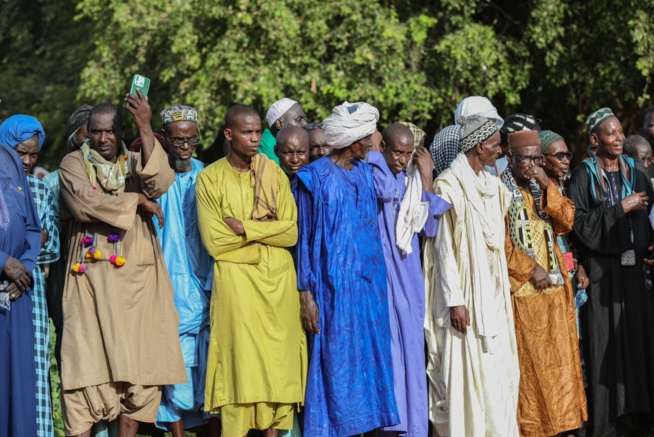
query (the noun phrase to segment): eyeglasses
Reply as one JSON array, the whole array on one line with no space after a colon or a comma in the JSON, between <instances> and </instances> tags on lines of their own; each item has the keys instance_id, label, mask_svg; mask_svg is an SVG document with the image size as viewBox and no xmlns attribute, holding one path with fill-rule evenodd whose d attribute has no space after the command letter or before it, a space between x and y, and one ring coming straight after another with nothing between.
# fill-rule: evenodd
<instances>
[{"instance_id":1,"label":"eyeglasses","mask_svg":"<svg viewBox=\"0 0 654 437\"><path fill-rule=\"evenodd\" d=\"M547 154L545 153L542 155L547 156L551 156L556 157L554 158L560 162L562 162L566 158L569 162L572 158L573 154L570 152L558 152L556 153L551 153Z\"/></svg>"},{"instance_id":2,"label":"eyeglasses","mask_svg":"<svg viewBox=\"0 0 654 437\"><path fill-rule=\"evenodd\" d=\"M184 146L186 144L191 147L195 147L199 145L199 141L200 142L198 138L192 138L190 139L171 139L171 145L176 148L180 148Z\"/></svg>"},{"instance_id":3,"label":"eyeglasses","mask_svg":"<svg viewBox=\"0 0 654 437\"><path fill-rule=\"evenodd\" d=\"M534 156L514 154L513 157L514 155L515 160L521 164L526 165L531 164L529 163L533 162L537 165L541 165L543 160L543 156L541 155Z\"/></svg>"}]
</instances>

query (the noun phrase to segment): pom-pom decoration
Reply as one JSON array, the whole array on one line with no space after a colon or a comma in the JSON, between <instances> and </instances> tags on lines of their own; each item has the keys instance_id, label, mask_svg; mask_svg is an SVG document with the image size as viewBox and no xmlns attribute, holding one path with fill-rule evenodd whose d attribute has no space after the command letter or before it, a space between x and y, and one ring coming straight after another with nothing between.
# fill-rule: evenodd
<instances>
[{"instance_id":1,"label":"pom-pom decoration","mask_svg":"<svg viewBox=\"0 0 654 437\"><path fill-rule=\"evenodd\" d=\"M87 235L85 235L82 240L81 245L84 247L88 247L92 245L93 243L93 239L91 236Z\"/></svg>"},{"instance_id":2,"label":"pom-pom decoration","mask_svg":"<svg viewBox=\"0 0 654 437\"><path fill-rule=\"evenodd\" d=\"M117 267L122 267L126 262L126 258L122 256L116 255L115 254L110 257L110 262L116 266Z\"/></svg>"},{"instance_id":3,"label":"pom-pom decoration","mask_svg":"<svg viewBox=\"0 0 654 437\"><path fill-rule=\"evenodd\" d=\"M86 251L85 257L86 259L90 259L99 260L101 256L101 251L95 246L91 246L87 252Z\"/></svg>"},{"instance_id":4,"label":"pom-pom decoration","mask_svg":"<svg viewBox=\"0 0 654 437\"><path fill-rule=\"evenodd\" d=\"M116 243L122 240L122 238L119 234L115 233L110 233L107 238L108 242L111 243Z\"/></svg>"},{"instance_id":5,"label":"pom-pom decoration","mask_svg":"<svg viewBox=\"0 0 654 437\"><path fill-rule=\"evenodd\" d=\"M85 264L81 263L75 263L72 267L72 271L78 273L83 273L85 272L87 267Z\"/></svg>"}]
</instances>

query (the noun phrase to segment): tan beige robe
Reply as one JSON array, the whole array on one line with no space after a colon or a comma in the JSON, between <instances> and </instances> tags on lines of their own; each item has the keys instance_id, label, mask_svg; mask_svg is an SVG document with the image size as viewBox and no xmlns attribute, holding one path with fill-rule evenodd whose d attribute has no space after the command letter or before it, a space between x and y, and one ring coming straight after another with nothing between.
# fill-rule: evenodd
<instances>
[{"instance_id":1,"label":"tan beige robe","mask_svg":"<svg viewBox=\"0 0 654 437\"><path fill-rule=\"evenodd\" d=\"M165 265L161 249L150 217L137 209L138 192L150 198L157 198L165 192L174 180L174 174L168 163L168 157L157 142L146 167L141 166L140 153L132 153L132 171L125 184L124 191L115 196L104 194L100 189L94 190L85 170L82 153L78 151L66 156L60 167L62 239L68 246L68 265L63 297L63 324L61 364L63 389L68 390L120 381L143 385L159 385L181 383L187 381L178 334L178 315L174 306L172 286ZM97 232L97 246L102 255L100 260L88 263L86 273L73 273L70 268L78 261L81 242L85 232L92 237ZM122 254L128 261L119 269L108 261L114 250L106 237L113 232L123 235Z\"/></svg>"},{"instance_id":2,"label":"tan beige robe","mask_svg":"<svg viewBox=\"0 0 654 437\"><path fill-rule=\"evenodd\" d=\"M536 290L530 281L537 262L516 246L511 239L507 215L506 232L506 251L511 287L521 374L518 416L521 436L552 436L562 432L579 428L587 418L586 403L582 374L572 287L567 270L563 268L564 285L551 287L544 290ZM542 198L542 209L550 215L554 232L558 235L565 235L571 231L574 219L574 205L571 200L561 195L554 184L550 184ZM534 200L529 190L520 188L528 209L534 243L534 250L537 259L548 259L544 235L544 223L537 214ZM560 266L566 265L559 247L556 243L554 249ZM540 265L547 271L549 267L546 260Z\"/></svg>"}]
</instances>

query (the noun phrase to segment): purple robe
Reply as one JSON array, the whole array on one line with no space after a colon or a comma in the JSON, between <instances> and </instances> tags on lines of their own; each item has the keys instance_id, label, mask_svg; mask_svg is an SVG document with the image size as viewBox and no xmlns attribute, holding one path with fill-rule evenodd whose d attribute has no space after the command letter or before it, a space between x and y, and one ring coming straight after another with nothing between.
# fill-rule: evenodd
<instances>
[{"instance_id":1,"label":"purple robe","mask_svg":"<svg viewBox=\"0 0 654 437\"><path fill-rule=\"evenodd\" d=\"M394 176L386 163L382 152L371 151L368 155L368 163L372 168L375 190L378 202L378 220L387 272L388 296L391 333L391 345L394 379L394 390L401 421L399 425L385 428L382 434L391 435L401 432L407 436L428 437L428 404L424 348L424 334L423 327L425 311L425 295L418 234L414 234L412 241L412 253L403 256L396 246L396 219L406 188L406 177L404 172ZM438 227L438 218L450 208L450 204L435 194L423 191L422 202L429 202L429 216L420 235L435 237Z\"/></svg>"}]
</instances>

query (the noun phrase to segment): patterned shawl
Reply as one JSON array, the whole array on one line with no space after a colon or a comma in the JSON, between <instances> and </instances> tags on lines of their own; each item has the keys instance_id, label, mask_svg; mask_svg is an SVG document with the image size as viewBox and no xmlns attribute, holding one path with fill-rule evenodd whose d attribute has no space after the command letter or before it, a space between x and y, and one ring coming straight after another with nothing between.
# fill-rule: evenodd
<instances>
[{"instance_id":1,"label":"patterned shawl","mask_svg":"<svg viewBox=\"0 0 654 437\"><path fill-rule=\"evenodd\" d=\"M512 195L511 204L509 208L509 225L511 238L516 245L524 252L533 259L535 259L535 254L533 245L532 230L528 213L528 207L525 202L524 198L512 174L510 167L509 167L501 174L501 179ZM542 189L534 180L529 180L529 189L534 199L538 215L545 222L545 237L548 250L549 265L551 268L549 272L557 278L552 285L563 285L564 282L559 263L554 249L557 242L556 238L549 215L541 209Z\"/></svg>"},{"instance_id":2,"label":"patterned shawl","mask_svg":"<svg viewBox=\"0 0 654 437\"><path fill-rule=\"evenodd\" d=\"M88 140L80 149L83 155L86 172L92 184L94 189L100 188L106 194L114 195L118 194L123 187L125 183L126 178L130 176L131 162L131 157L124 143L121 143L122 150L116 162L107 161L96 151L91 148Z\"/></svg>"}]
</instances>

